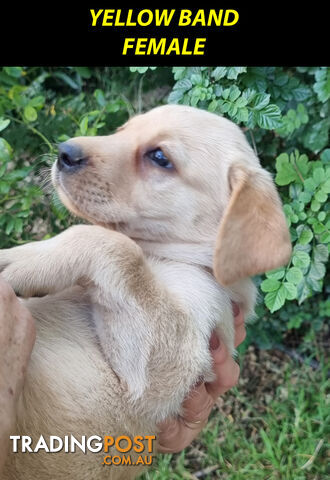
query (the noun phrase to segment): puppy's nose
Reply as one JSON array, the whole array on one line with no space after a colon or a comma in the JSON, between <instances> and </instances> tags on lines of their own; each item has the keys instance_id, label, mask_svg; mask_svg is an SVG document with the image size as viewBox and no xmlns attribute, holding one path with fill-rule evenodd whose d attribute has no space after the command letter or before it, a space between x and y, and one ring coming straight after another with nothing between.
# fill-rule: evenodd
<instances>
[{"instance_id":1,"label":"puppy's nose","mask_svg":"<svg viewBox=\"0 0 330 480\"><path fill-rule=\"evenodd\" d=\"M87 159L84 155L82 149L77 144L67 141L59 144L58 149L59 150L58 157L57 166L60 171L64 171L68 173L73 173L80 169L87 164Z\"/></svg>"}]
</instances>

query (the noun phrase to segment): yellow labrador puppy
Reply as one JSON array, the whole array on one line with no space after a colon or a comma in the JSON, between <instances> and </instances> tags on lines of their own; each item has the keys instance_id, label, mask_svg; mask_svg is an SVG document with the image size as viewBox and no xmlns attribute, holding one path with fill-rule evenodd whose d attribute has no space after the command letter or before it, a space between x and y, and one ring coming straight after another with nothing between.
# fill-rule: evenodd
<instances>
[{"instance_id":1,"label":"yellow labrador puppy","mask_svg":"<svg viewBox=\"0 0 330 480\"><path fill-rule=\"evenodd\" d=\"M26 453L22 453L21 437L15 440L18 452L10 454L3 478L19 480L66 479L131 479L140 472L141 467L104 465L105 452L69 453L64 448L56 453L48 453L46 448L33 449L41 434L46 441L51 436L85 438L93 436L149 435L157 433L156 424L170 416L179 414L183 400L197 380L213 378L208 338L216 327L232 353L234 332L231 300L238 301L246 316L253 312L256 293L249 276L278 267L288 261L291 250L289 235L279 198L269 173L263 169L240 129L231 122L214 114L184 106L162 106L131 119L111 136L74 138L60 145L58 158L52 169L53 183L61 199L70 211L93 225L75 225L54 238L0 251L0 269L4 277L25 300L37 323L37 339L18 409L17 436L31 436L33 443L24 440Z\"/></svg>"}]
</instances>

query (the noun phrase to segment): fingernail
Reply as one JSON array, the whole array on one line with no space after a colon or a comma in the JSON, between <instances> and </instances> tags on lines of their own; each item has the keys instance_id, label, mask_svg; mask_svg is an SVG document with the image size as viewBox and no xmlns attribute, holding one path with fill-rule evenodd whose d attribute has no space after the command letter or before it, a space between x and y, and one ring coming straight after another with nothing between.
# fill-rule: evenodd
<instances>
[{"instance_id":1,"label":"fingernail","mask_svg":"<svg viewBox=\"0 0 330 480\"><path fill-rule=\"evenodd\" d=\"M201 378L199 379L198 379L194 385L194 387L195 389L200 387L204 382L204 380L205 379Z\"/></svg>"},{"instance_id":2,"label":"fingernail","mask_svg":"<svg viewBox=\"0 0 330 480\"><path fill-rule=\"evenodd\" d=\"M213 350L217 350L220 346L220 341L216 333L214 332L213 332L210 338L209 344L212 351Z\"/></svg>"},{"instance_id":3,"label":"fingernail","mask_svg":"<svg viewBox=\"0 0 330 480\"><path fill-rule=\"evenodd\" d=\"M239 315L240 311L240 308L238 304L234 302L232 302L233 310L233 314L235 317Z\"/></svg>"}]
</instances>

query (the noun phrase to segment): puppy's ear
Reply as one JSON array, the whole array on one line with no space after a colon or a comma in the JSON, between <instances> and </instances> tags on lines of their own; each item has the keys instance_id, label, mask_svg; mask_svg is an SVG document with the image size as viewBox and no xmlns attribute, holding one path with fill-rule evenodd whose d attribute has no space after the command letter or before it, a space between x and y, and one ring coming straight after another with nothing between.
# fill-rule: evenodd
<instances>
[{"instance_id":1,"label":"puppy's ear","mask_svg":"<svg viewBox=\"0 0 330 480\"><path fill-rule=\"evenodd\" d=\"M228 178L231 191L231 196L220 225L215 246L214 263L214 274L219 283L225 286L232 284L241 279L271 270L287 263L291 254L291 247L290 236L279 196L269 173L261 169L253 169L237 164L229 169Z\"/></svg>"}]
</instances>

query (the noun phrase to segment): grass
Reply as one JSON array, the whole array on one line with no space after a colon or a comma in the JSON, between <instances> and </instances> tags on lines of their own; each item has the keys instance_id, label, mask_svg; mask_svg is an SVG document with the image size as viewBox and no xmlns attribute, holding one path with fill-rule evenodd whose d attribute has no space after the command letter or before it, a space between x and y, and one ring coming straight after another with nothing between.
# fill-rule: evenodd
<instances>
[{"instance_id":1,"label":"grass","mask_svg":"<svg viewBox=\"0 0 330 480\"><path fill-rule=\"evenodd\" d=\"M142 476L140 480L181 480L185 479L258 480L325 480L330 478L330 470L326 469L330 461L329 444L330 422L330 382L328 376L329 365L322 359L319 370L312 370L309 366L297 364L284 355L277 352L256 351L251 346L243 360L241 379L239 385L220 399L211 416L207 427L200 436L189 448L177 455L160 455L151 470Z\"/></svg>"}]
</instances>

